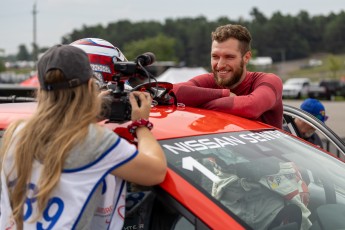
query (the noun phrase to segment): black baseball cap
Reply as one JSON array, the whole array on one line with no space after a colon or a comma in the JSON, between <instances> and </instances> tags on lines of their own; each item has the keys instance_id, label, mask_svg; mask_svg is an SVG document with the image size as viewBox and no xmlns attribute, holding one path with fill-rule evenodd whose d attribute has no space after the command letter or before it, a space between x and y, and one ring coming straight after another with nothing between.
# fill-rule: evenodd
<instances>
[{"instance_id":1,"label":"black baseball cap","mask_svg":"<svg viewBox=\"0 0 345 230\"><path fill-rule=\"evenodd\" d=\"M41 89L48 91L60 89L65 89L75 87L88 82L88 80L92 77L93 73L90 64L88 56L83 50L74 46L68 45L64 45L60 44L54 46L47 50L37 63L38 77L40 84ZM63 72L65 77L65 81L54 83L47 83L44 81L44 77L48 71L52 70L54 69L58 69Z\"/></svg>"}]
</instances>

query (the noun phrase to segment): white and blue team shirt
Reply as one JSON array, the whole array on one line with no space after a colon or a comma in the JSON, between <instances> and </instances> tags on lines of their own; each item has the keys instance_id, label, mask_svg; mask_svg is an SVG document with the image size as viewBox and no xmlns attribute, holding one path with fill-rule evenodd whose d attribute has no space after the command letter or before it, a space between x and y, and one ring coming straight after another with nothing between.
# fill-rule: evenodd
<instances>
[{"instance_id":1,"label":"white and blue team shirt","mask_svg":"<svg viewBox=\"0 0 345 230\"><path fill-rule=\"evenodd\" d=\"M135 146L120 138L110 130L104 130L104 134L102 138L95 139L95 135L99 134L95 128L90 126L88 138L82 146L78 146L71 151L72 161L79 160L78 155L85 156L93 155L88 158L88 163L79 167L64 169L61 175L59 182L50 195L48 203L41 217L37 220L37 203L33 196L37 191L37 185L41 171L43 166L37 161L34 161L32 174L30 183L27 185L28 193L24 207L24 229L77 229L81 228L90 229L122 229L124 216L125 199L126 191L125 181L108 173L134 158L138 153ZM16 140L11 147L4 162L1 174L1 204L0 229L17 229L12 217L12 209L9 199L8 187L12 186L15 180L15 176L11 174L8 185L6 182L6 176L10 173L13 162L13 146L15 146ZM87 226L79 226L84 213L89 208L88 204L91 198L94 194L97 188L101 188L101 195L97 201L96 207Z\"/></svg>"}]
</instances>

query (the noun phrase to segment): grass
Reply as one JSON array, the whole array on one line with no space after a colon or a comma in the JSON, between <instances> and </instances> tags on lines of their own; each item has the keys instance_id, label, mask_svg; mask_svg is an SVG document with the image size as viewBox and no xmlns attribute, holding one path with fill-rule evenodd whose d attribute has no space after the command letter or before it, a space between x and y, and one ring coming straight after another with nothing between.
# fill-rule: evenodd
<instances>
[{"instance_id":1,"label":"grass","mask_svg":"<svg viewBox=\"0 0 345 230\"><path fill-rule=\"evenodd\" d=\"M16 74L27 74L34 70L35 69L29 68L9 68L5 70L8 72L14 72Z\"/></svg>"},{"instance_id":2,"label":"grass","mask_svg":"<svg viewBox=\"0 0 345 230\"><path fill-rule=\"evenodd\" d=\"M345 77L345 54L337 55L327 54L325 54L316 59L322 60L323 64L320 66L311 67L305 68L301 68L303 61L300 66L294 70L288 73L288 76L293 77L298 76L310 78L313 81L318 81L324 79L339 79L343 77Z\"/></svg>"}]
</instances>

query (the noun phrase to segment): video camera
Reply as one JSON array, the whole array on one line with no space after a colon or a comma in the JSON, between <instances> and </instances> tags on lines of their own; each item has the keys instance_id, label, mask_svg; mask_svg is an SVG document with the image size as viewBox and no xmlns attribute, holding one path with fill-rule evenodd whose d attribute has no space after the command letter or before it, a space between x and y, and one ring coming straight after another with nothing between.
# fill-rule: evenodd
<instances>
[{"instance_id":1,"label":"video camera","mask_svg":"<svg viewBox=\"0 0 345 230\"><path fill-rule=\"evenodd\" d=\"M124 78L127 79L133 77L141 77L154 78L143 66L151 65L155 60L155 55L150 52L137 56L134 62L120 62L114 61L114 71L117 73L112 77L113 83L108 82L107 89L111 91L111 101L104 116L111 122L117 122L131 120L131 111L132 113L131 105L129 100L129 96L130 90L126 90L125 87ZM137 103L140 103L139 99Z\"/></svg>"}]
</instances>

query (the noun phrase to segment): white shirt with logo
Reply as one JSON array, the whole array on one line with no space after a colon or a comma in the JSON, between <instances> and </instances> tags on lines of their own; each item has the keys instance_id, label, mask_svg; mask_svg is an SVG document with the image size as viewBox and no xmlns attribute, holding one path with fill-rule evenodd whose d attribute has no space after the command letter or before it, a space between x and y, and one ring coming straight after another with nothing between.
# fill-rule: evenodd
<instances>
[{"instance_id":1,"label":"white shirt with logo","mask_svg":"<svg viewBox=\"0 0 345 230\"><path fill-rule=\"evenodd\" d=\"M38 161L34 160L32 174L30 182L27 186L28 193L26 199L23 212L24 216L24 229L75 229L91 197L98 186L102 185L102 197L98 203L92 219L90 229L122 229L124 217L124 213L126 189L125 181L109 173L113 170L134 158L138 153L135 146L130 144L125 140L121 138L117 138L115 143L95 160L81 167L70 169L65 169L61 174L60 180L49 197L48 203L45 208L41 217L37 219L38 215L37 202L33 195L39 191L37 186L40 174L43 166ZM1 204L0 229L16 229L16 225L12 217L12 209L9 199L9 188L15 184L15 177L12 172L6 184L6 178L9 174L13 166L12 146L10 149L1 172Z\"/></svg>"}]
</instances>

